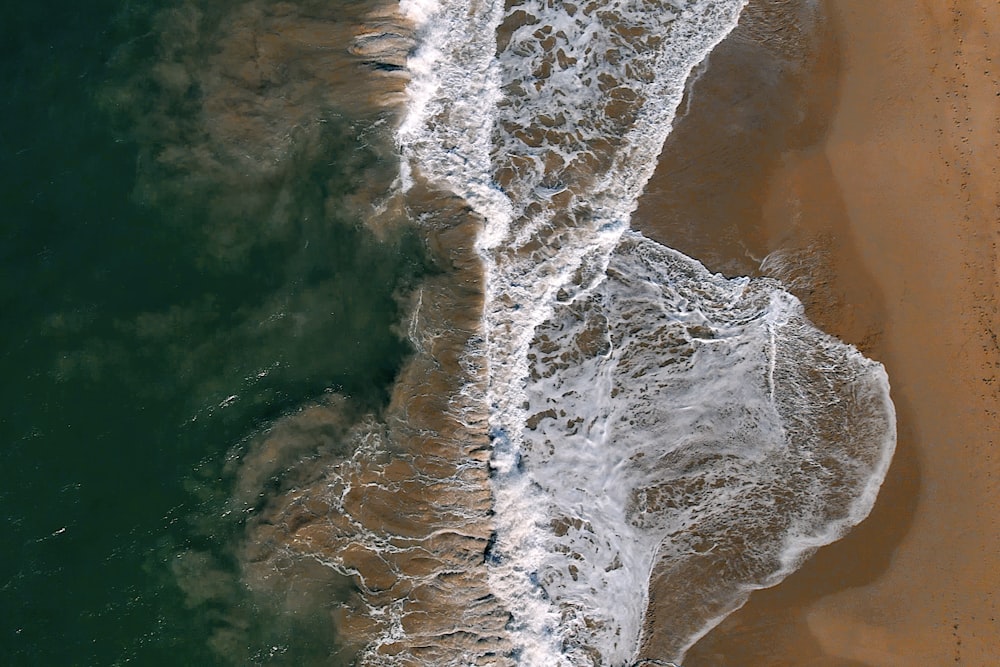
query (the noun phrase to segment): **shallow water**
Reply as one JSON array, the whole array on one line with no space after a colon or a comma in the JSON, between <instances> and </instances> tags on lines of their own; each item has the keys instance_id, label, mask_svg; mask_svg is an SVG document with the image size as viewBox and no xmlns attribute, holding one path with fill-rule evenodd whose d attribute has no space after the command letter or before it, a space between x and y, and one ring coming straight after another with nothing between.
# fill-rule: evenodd
<instances>
[{"instance_id":1,"label":"shallow water","mask_svg":"<svg viewBox=\"0 0 1000 667\"><path fill-rule=\"evenodd\" d=\"M689 644L743 602L750 590L777 583L814 549L837 538L868 513L894 447L894 416L882 367L815 330L802 316L799 302L772 282L727 281L706 271L698 262L626 231L631 213L651 173L691 72L736 24L744 2L483 3L472 6L447 1L406 4L419 19L420 47L411 61L414 82L399 140L410 169L464 199L484 223L477 242L486 272L482 343L469 352L484 359L492 452L490 463L496 528L487 564L491 591L510 614L511 657L522 664L627 664L639 657L680 660Z\"/></svg>"},{"instance_id":2,"label":"shallow water","mask_svg":"<svg viewBox=\"0 0 1000 667\"><path fill-rule=\"evenodd\" d=\"M3 60L8 96L3 132L5 337L4 516L14 549L3 555L4 656L10 664L157 662L257 664L628 664L639 658L679 659L691 643L757 588L778 582L815 548L836 539L868 512L893 449L893 416L883 369L812 327L779 283L715 276L695 260L627 231L629 217L653 168L690 72L736 24L743 2L493 3L322 3L310 1L102 5L73 22L18 8Z\"/></svg>"}]
</instances>

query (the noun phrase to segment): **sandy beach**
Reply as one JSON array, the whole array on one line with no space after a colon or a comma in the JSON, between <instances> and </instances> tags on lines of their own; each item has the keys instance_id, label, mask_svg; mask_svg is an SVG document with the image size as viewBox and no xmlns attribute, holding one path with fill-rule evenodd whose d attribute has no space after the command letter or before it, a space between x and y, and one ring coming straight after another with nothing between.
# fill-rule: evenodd
<instances>
[{"instance_id":1,"label":"sandy beach","mask_svg":"<svg viewBox=\"0 0 1000 667\"><path fill-rule=\"evenodd\" d=\"M997 271L1000 234L1000 65L996 64L1000 4L971 0L923 4L827 0L813 14L775 2L752 2L740 27L718 48L694 86L635 218L638 229L728 275L766 273L783 279L800 298L816 324L882 362L888 370L898 417L898 449L872 516L839 542L820 550L797 572L775 588L755 593L744 607L703 638L687 655L686 665L868 665L873 667L936 663L987 665L1000 661L995 591L1000 590L999 464L992 450L1000 430L997 371L1000 365Z\"/></svg>"}]
</instances>

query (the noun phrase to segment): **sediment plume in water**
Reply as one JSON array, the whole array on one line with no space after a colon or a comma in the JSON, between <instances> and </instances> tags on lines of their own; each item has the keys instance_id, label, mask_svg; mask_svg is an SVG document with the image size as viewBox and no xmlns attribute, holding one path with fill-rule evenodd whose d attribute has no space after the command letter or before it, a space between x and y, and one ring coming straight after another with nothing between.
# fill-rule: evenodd
<instances>
[{"instance_id":1,"label":"sediment plume in water","mask_svg":"<svg viewBox=\"0 0 1000 667\"><path fill-rule=\"evenodd\" d=\"M449 203L446 196L426 194L434 222L427 225L428 238L445 252L446 271L422 283L411 296L409 331L416 350L397 378L390 403L382 415L364 415L345 436L352 454L316 458L311 455L296 464L311 478L274 497L248 523L246 545L256 554L243 565L251 588L274 576L280 559L315 560L354 578L359 591L337 612L334 623L341 641L359 648L363 664L479 664L482 660L492 664L510 650L504 631L508 616L491 593L483 566L493 528L486 461L489 453L481 391L484 375L467 353L478 334L482 282L472 244L477 221L457 202ZM268 448L250 448L250 462ZM294 424L306 415L288 417Z\"/></svg>"},{"instance_id":2,"label":"sediment plume in water","mask_svg":"<svg viewBox=\"0 0 1000 667\"><path fill-rule=\"evenodd\" d=\"M454 194L415 184L405 196L391 194L399 163L391 151L391 135L407 78L403 68L414 43L412 22L391 8L357 4L340 7L306 3L184 4L155 16L160 43L151 76L157 87L142 115L125 119L147 150L139 171L138 199L184 199L193 192L217 194L203 230L207 257L235 262L252 261L255 245L283 239L286 231L311 217L358 217L369 234L388 241L416 229L433 266L430 277L396 295L405 316L397 333L414 348L380 409L334 392L277 420L236 450L221 477L232 480L232 498L208 508L234 520L233 544L217 549L188 548L177 554L172 568L191 607L210 609L205 618L217 628L210 640L219 657L237 664L258 660L349 663L357 653L365 664L446 664L460 656L500 656L510 651L503 637L507 614L493 602L482 565L492 531L482 365L474 358L482 308L482 272L473 242L482 223ZM339 171L317 186L322 206L306 209L295 198L303 175L340 139L363 143L339 170L366 176L346 189ZM334 637L304 654L282 646L247 652L267 620ZM219 521L195 520L196 542L218 541ZM105 91L110 105L135 97L144 80ZM240 220L263 217L268 224L239 227ZM262 608L258 619L240 607Z\"/></svg>"},{"instance_id":3,"label":"sediment plume in water","mask_svg":"<svg viewBox=\"0 0 1000 667\"><path fill-rule=\"evenodd\" d=\"M745 2L465 3L443 0L380 8L352 28L338 27L342 61L367 72L370 108L395 109L382 117L400 152L374 187L357 195L375 233L408 226L421 235L438 271L399 297L407 313L398 330L414 347L382 409L366 412L337 394L273 423L235 459L232 511L248 515L238 551L241 583L288 613L317 607L295 591L295 579L317 564L352 581L352 590L329 611L331 632L362 664L625 665L641 661L679 661L695 639L744 602L750 590L776 584L816 548L836 539L869 512L894 447L894 416L882 367L811 326L796 299L773 280L724 279L693 259L627 230L630 217L672 124L690 74L735 25ZM282 149L271 131L285 109L258 115L215 111L205 96L208 141L259 147L251 162ZM289 37L289 8L237 11ZM316 87L288 82L307 101L328 94L330 61L319 59ZM259 70L236 77L261 94Z\"/></svg>"}]
</instances>

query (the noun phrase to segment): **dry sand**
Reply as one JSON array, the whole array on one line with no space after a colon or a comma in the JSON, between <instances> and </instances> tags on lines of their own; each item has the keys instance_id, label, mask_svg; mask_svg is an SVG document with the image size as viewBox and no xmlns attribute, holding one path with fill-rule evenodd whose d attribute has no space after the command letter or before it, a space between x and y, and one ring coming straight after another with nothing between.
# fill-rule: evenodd
<instances>
[{"instance_id":1,"label":"dry sand","mask_svg":"<svg viewBox=\"0 0 1000 667\"><path fill-rule=\"evenodd\" d=\"M677 124L635 219L645 233L704 261L710 268L732 274L770 272L787 280L804 301L814 322L886 364L898 413L899 441L896 458L872 515L842 541L821 550L800 570L774 589L760 592L689 651L685 665L831 665L1000 664L1000 632L996 609L1000 580L1000 463L992 451L1000 431L998 277L1000 215L1000 61L1000 3L982 0L916 3L826 0L811 27L808 13L796 17L801 30L781 28L799 3L762 0L752 3L743 25L714 53L707 71L694 86L690 110Z\"/></svg>"}]
</instances>

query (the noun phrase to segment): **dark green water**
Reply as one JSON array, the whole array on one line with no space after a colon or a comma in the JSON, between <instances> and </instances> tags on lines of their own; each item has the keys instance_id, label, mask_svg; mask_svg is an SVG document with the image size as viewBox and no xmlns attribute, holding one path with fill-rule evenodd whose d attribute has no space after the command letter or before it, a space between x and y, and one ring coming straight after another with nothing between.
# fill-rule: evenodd
<instances>
[{"instance_id":1,"label":"dark green water","mask_svg":"<svg viewBox=\"0 0 1000 667\"><path fill-rule=\"evenodd\" d=\"M328 123L288 154L280 171L243 177L238 170L186 175L149 164L166 143L181 147L204 138L196 131L197 90L183 104L159 105L155 133L143 127L163 94L142 75L158 56L155 20L159 5L103 0L85 3L48 0L5 4L0 13L0 386L0 531L0 663L10 665L213 664L219 661L205 643L231 612L222 601L189 609L175 581L170 562L186 547L220 550L233 526L219 522L220 535L205 535L218 497L224 497L227 483L218 472L225 453L268 421L330 390L344 391L369 408L380 404L408 349L389 329L400 316L393 295L425 270L418 242L408 237L376 242L344 201L368 182L382 182L388 170L378 152L361 144L362 125L324 107ZM280 638L251 632L246 655L255 655ZM250 627L265 622L250 607L239 612Z\"/></svg>"}]
</instances>

